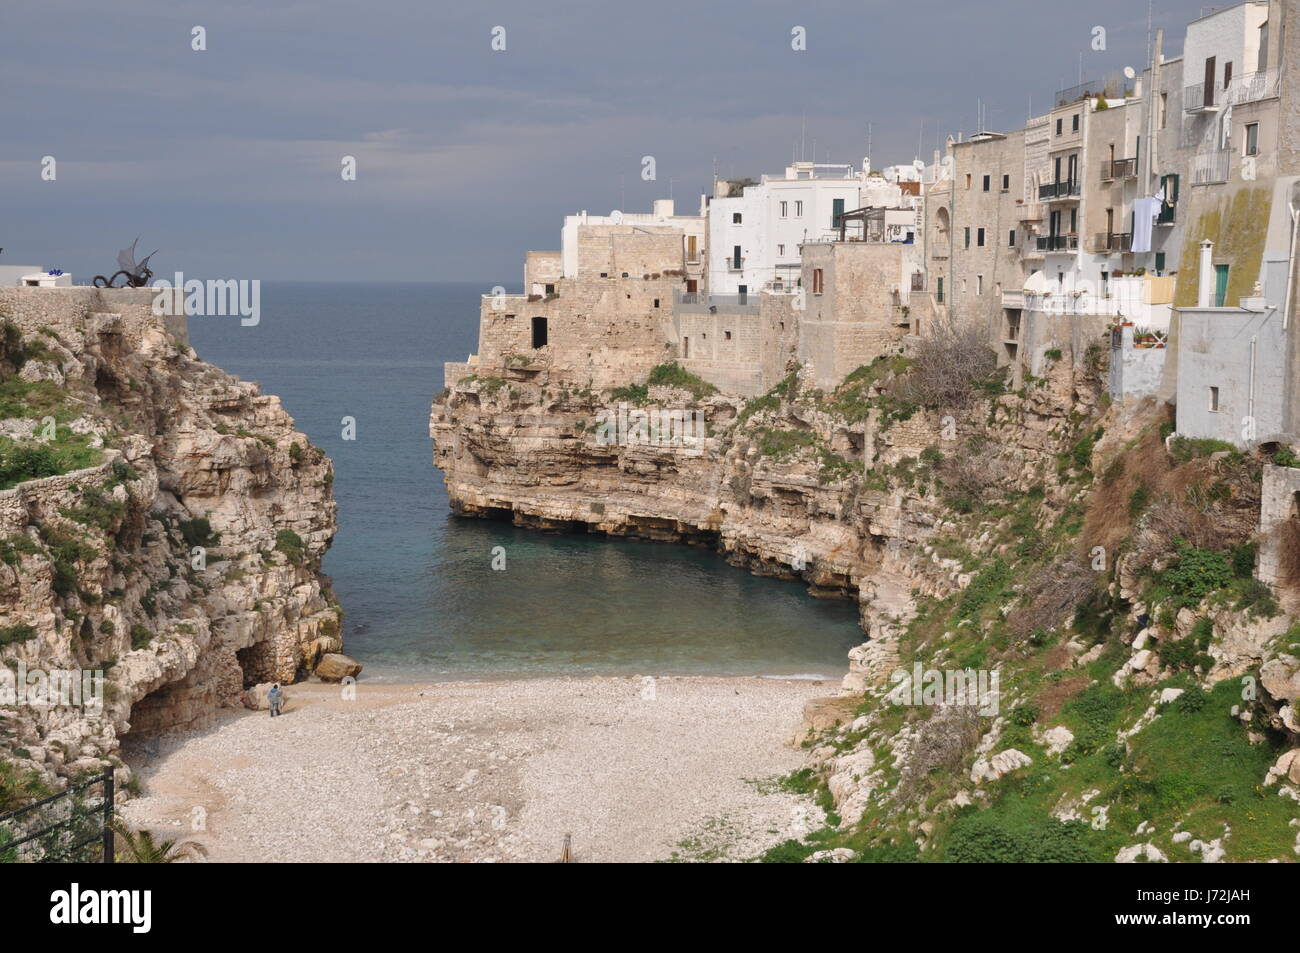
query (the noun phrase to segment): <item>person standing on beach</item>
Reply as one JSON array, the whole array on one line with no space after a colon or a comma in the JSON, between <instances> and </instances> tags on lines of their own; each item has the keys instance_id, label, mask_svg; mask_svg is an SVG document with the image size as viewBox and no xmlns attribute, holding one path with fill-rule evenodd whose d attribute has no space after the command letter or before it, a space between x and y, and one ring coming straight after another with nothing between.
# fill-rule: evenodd
<instances>
[{"instance_id":1,"label":"person standing on beach","mask_svg":"<svg viewBox=\"0 0 1300 953\"><path fill-rule=\"evenodd\" d=\"M275 717L281 714L282 694L279 684L275 683L268 694L268 699L270 707L270 716Z\"/></svg>"}]
</instances>

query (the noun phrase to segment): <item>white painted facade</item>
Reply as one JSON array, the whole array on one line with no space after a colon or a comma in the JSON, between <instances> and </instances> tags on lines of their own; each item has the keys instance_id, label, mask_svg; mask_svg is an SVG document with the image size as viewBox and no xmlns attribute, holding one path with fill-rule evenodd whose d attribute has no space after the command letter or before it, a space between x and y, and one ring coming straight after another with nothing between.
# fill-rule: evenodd
<instances>
[{"instance_id":1,"label":"white painted facade","mask_svg":"<svg viewBox=\"0 0 1300 953\"><path fill-rule=\"evenodd\" d=\"M1217 107L1231 98L1225 95L1240 87L1243 78L1269 66L1261 57L1261 28L1268 17L1268 2L1247 2L1202 17L1189 23L1186 31L1183 53L1185 86L1190 88L1204 83L1207 74L1206 61L1213 56L1215 85L1213 101ZM1224 86L1229 67L1231 71L1231 80Z\"/></svg>"},{"instance_id":2,"label":"white painted facade","mask_svg":"<svg viewBox=\"0 0 1300 953\"><path fill-rule=\"evenodd\" d=\"M845 213L859 208L863 175L851 166L832 166L800 161L787 168L782 176L763 176L759 184L746 187L740 197L714 198L709 208L709 287L711 292L724 294L757 293L779 280L786 289L798 281L801 267L799 246L802 242L827 240L839 234L832 221L838 199Z\"/></svg>"},{"instance_id":3,"label":"white painted facade","mask_svg":"<svg viewBox=\"0 0 1300 953\"><path fill-rule=\"evenodd\" d=\"M833 220L837 209L846 213L869 206L885 209L886 241L920 241L919 198L903 192L898 182L920 182L924 169L915 165L891 167L896 179L869 171L869 161L864 160L862 172L845 165L821 165L808 162L793 163L781 176L764 175L758 184L745 187L740 196L713 199L709 207L709 287L712 293L733 295L776 289L790 290L799 281L801 268L800 244L836 240L840 233ZM865 234L862 221L847 222L845 238L860 238Z\"/></svg>"}]
</instances>

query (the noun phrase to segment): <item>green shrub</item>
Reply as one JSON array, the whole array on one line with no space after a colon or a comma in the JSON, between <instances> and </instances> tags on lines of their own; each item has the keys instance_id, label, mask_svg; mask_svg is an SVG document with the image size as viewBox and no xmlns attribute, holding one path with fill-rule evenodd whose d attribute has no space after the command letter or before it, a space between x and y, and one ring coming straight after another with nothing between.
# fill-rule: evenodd
<instances>
[{"instance_id":1,"label":"green shrub","mask_svg":"<svg viewBox=\"0 0 1300 953\"><path fill-rule=\"evenodd\" d=\"M38 633L31 625L23 623L0 627L0 645L16 644L28 641L36 637Z\"/></svg>"},{"instance_id":2,"label":"green shrub","mask_svg":"<svg viewBox=\"0 0 1300 953\"><path fill-rule=\"evenodd\" d=\"M145 626L137 623L131 627L130 632L131 645L133 650L139 650L148 647L152 642L154 638L154 634Z\"/></svg>"},{"instance_id":3,"label":"green shrub","mask_svg":"<svg viewBox=\"0 0 1300 953\"><path fill-rule=\"evenodd\" d=\"M217 545L220 539L220 534L214 533L207 518L193 518L195 519L181 521L179 525L183 539L188 546L192 548L198 546L207 548Z\"/></svg>"},{"instance_id":4,"label":"green shrub","mask_svg":"<svg viewBox=\"0 0 1300 953\"><path fill-rule=\"evenodd\" d=\"M698 400L717 393L716 387L681 367L677 362L668 362L657 366L651 370L648 379L648 385L653 386L660 385L671 386L689 391Z\"/></svg>"},{"instance_id":5,"label":"green shrub","mask_svg":"<svg viewBox=\"0 0 1300 953\"><path fill-rule=\"evenodd\" d=\"M277 531L275 549L284 554L289 563L295 565L303 565L306 559L307 551L304 543L300 536L293 531L288 529Z\"/></svg>"},{"instance_id":6,"label":"green shrub","mask_svg":"<svg viewBox=\"0 0 1300 953\"><path fill-rule=\"evenodd\" d=\"M1177 550L1178 558L1176 563L1162 573L1158 579L1159 584L1171 592L1177 607L1193 607L1209 594L1228 585L1232 579L1232 570L1227 554L1198 548L1182 543Z\"/></svg>"},{"instance_id":7,"label":"green shrub","mask_svg":"<svg viewBox=\"0 0 1300 953\"><path fill-rule=\"evenodd\" d=\"M1088 826L1080 821L1062 822L1050 817L1029 820L1004 818L985 810L958 818L953 825L949 834L944 859L949 862L968 863L1011 863L1092 862L1100 860L1088 848L1085 842Z\"/></svg>"}]
</instances>

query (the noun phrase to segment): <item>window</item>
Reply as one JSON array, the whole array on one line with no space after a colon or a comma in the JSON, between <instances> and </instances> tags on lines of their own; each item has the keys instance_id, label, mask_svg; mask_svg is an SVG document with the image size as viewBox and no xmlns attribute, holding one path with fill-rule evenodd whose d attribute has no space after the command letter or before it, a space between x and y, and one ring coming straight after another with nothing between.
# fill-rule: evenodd
<instances>
[{"instance_id":1,"label":"window","mask_svg":"<svg viewBox=\"0 0 1300 953\"><path fill-rule=\"evenodd\" d=\"M1259 124L1257 123L1248 123L1245 128L1244 154L1248 156L1253 156L1258 155L1258 138Z\"/></svg>"},{"instance_id":2,"label":"window","mask_svg":"<svg viewBox=\"0 0 1300 953\"><path fill-rule=\"evenodd\" d=\"M1009 191L1010 183L1010 178L1009 174L1004 174L1002 177L1002 183L1001 187L1002 191Z\"/></svg>"},{"instance_id":3,"label":"window","mask_svg":"<svg viewBox=\"0 0 1300 953\"><path fill-rule=\"evenodd\" d=\"M985 229L981 227L977 229L977 247L985 247Z\"/></svg>"},{"instance_id":4,"label":"window","mask_svg":"<svg viewBox=\"0 0 1300 953\"><path fill-rule=\"evenodd\" d=\"M1209 404L1208 409L1212 412L1218 412L1220 408L1219 388L1215 386L1208 387L1209 395Z\"/></svg>"},{"instance_id":5,"label":"window","mask_svg":"<svg viewBox=\"0 0 1300 953\"><path fill-rule=\"evenodd\" d=\"M982 178L982 191L986 192L990 192L991 182L991 176L986 174Z\"/></svg>"},{"instance_id":6,"label":"window","mask_svg":"<svg viewBox=\"0 0 1300 953\"><path fill-rule=\"evenodd\" d=\"M844 213L845 199L841 198L833 198L832 219L831 226L834 228L839 228L841 224L841 219Z\"/></svg>"},{"instance_id":7,"label":"window","mask_svg":"<svg viewBox=\"0 0 1300 953\"><path fill-rule=\"evenodd\" d=\"M944 301L944 278L941 276L936 276L936 303L942 304Z\"/></svg>"},{"instance_id":8,"label":"window","mask_svg":"<svg viewBox=\"0 0 1300 953\"><path fill-rule=\"evenodd\" d=\"M964 248L970 248L971 230L968 226L964 228Z\"/></svg>"},{"instance_id":9,"label":"window","mask_svg":"<svg viewBox=\"0 0 1300 953\"><path fill-rule=\"evenodd\" d=\"M780 213L780 217L784 218L788 217L788 201L782 201L779 203Z\"/></svg>"},{"instance_id":10,"label":"window","mask_svg":"<svg viewBox=\"0 0 1300 953\"><path fill-rule=\"evenodd\" d=\"M1155 268L1158 274L1163 276L1166 266L1166 256L1165 252L1156 252L1155 257Z\"/></svg>"},{"instance_id":11,"label":"window","mask_svg":"<svg viewBox=\"0 0 1300 953\"><path fill-rule=\"evenodd\" d=\"M965 176L965 186L968 191L972 187L972 174L968 173Z\"/></svg>"},{"instance_id":12,"label":"window","mask_svg":"<svg viewBox=\"0 0 1300 953\"><path fill-rule=\"evenodd\" d=\"M777 255L783 257L785 254L785 244L777 244Z\"/></svg>"},{"instance_id":13,"label":"window","mask_svg":"<svg viewBox=\"0 0 1300 953\"><path fill-rule=\"evenodd\" d=\"M732 332L728 330L729 331L724 331L725 340L732 340Z\"/></svg>"},{"instance_id":14,"label":"window","mask_svg":"<svg viewBox=\"0 0 1300 953\"><path fill-rule=\"evenodd\" d=\"M742 250L740 245L733 246L732 266L733 270L739 270L742 265Z\"/></svg>"},{"instance_id":15,"label":"window","mask_svg":"<svg viewBox=\"0 0 1300 953\"><path fill-rule=\"evenodd\" d=\"M802 217L803 213L803 200L795 200L795 217Z\"/></svg>"},{"instance_id":16,"label":"window","mask_svg":"<svg viewBox=\"0 0 1300 953\"><path fill-rule=\"evenodd\" d=\"M1160 93L1158 108L1158 124L1160 129L1165 129L1167 126L1168 102L1168 92Z\"/></svg>"},{"instance_id":17,"label":"window","mask_svg":"<svg viewBox=\"0 0 1300 953\"><path fill-rule=\"evenodd\" d=\"M733 214L732 219L733 224L742 224L742 214L738 212Z\"/></svg>"},{"instance_id":18,"label":"window","mask_svg":"<svg viewBox=\"0 0 1300 953\"><path fill-rule=\"evenodd\" d=\"M1215 279L1214 306L1221 308L1225 306L1229 277L1229 265L1225 264L1215 264Z\"/></svg>"},{"instance_id":19,"label":"window","mask_svg":"<svg viewBox=\"0 0 1300 953\"><path fill-rule=\"evenodd\" d=\"M537 349L547 346L548 338L547 317L536 316L531 319L531 332L532 348Z\"/></svg>"},{"instance_id":20,"label":"window","mask_svg":"<svg viewBox=\"0 0 1300 953\"><path fill-rule=\"evenodd\" d=\"M660 299L656 297L653 301L653 308L657 309L660 308Z\"/></svg>"},{"instance_id":21,"label":"window","mask_svg":"<svg viewBox=\"0 0 1300 953\"><path fill-rule=\"evenodd\" d=\"M1227 90L1230 86L1233 70L1233 65L1231 61L1225 62L1223 86L1224 90Z\"/></svg>"},{"instance_id":22,"label":"window","mask_svg":"<svg viewBox=\"0 0 1300 953\"><path fill-rule=\"evenodd\" d=\"M977 295L983 295L983 274L977 275L976 292Z\"/></svg>"},{"instance_id":23,"label":"window","mask_svg":"<svg viewBox=\"0 0 1300 953\"><path fill-rule=\"evenodd\" d=\"M1013 229L1008 232L1008 246L1015 247L1016 243L1016 231Z\"/></svg>"},{"instance_id":24,"label":"window","mask_svg":"<svg viewBox=\"0 0 1300 953\"><path fill-rule=\"evenodd\" d=\"M823 270L820 268L815 268L813 272L812 288L813 294L821 295L824 291L823 282Z\"/></svg>"},{"instance_id":25,"label":"window","mask_svg":"<svg viewBox=\"0 0 1300 953\"><path fill-rule=\"evenodd\" d=\"M690 359L690 354L689 337L683 337L683 359Z\"/></svg>"},{"instance_id":26,"label":"window","mask_svg":"<svg viewBox=\"0 0 1300 953\"><path fill-rule=\"evenodd\" d=\"M1073 114L1072 119L1072 131L1075 132L1079 131L1080 125L1080 114Z\"/></svg>"},{"instance_id":27,"label":"window","mask_svg":"<svg viewBox=\"0 0 1300 953\"><path fill-rule=\"evenodd\" d=\"M1058 136L1062 135L1063 131L1063 118L1057 118L1056 122L1055 131L1055 135Z\"/></svg>"}]
</instances>

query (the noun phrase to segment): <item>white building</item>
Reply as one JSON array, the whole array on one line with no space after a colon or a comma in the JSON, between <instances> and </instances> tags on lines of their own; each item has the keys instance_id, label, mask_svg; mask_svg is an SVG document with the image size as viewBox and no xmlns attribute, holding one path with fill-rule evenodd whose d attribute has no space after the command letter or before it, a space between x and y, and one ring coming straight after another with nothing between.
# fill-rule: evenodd
<instances>
[{"instance_id":1,"label":"white building","mask_svg":"<svg viewBox=\"0 0 1300 953\"><path fill-rule=\"evenodd\" d=\"M34 265L0 265L0 286L11 287L15 286L38 287L63 287L72 285L72 276L57 269L48 270Z\"/></svg>"},{"instance_id":2,"label":"white building","mask_svg":"<svg viewBox=\"0 0 1300 953\"><path fill-rule=\"evenodd\" d=\"M904 170L903 176L892 179L870 171L868 159L860 171L852 166L795 162L779 176L764 175L758 184L720 180L708 209L709 287L713 294L744 295L765 290L788 290L800 282L800 244L816 242L864 237L866 224L856 217L841 223L839 216L868 207L885 209L883 241L915 241L920 231L917 208L920 172L913 166L896 167L890 171Z\"/></svg>"}]
</instances>

